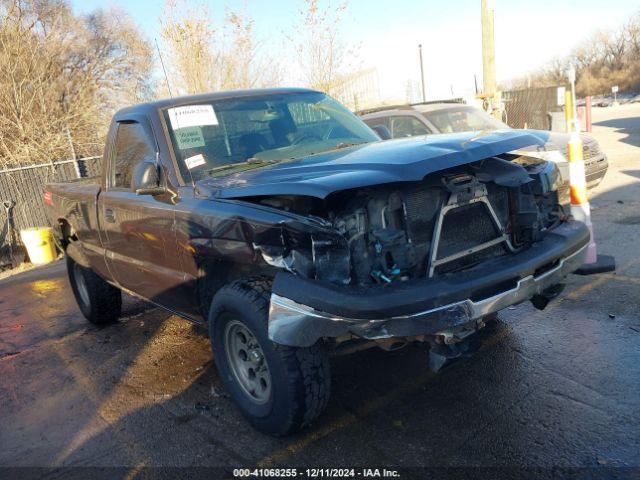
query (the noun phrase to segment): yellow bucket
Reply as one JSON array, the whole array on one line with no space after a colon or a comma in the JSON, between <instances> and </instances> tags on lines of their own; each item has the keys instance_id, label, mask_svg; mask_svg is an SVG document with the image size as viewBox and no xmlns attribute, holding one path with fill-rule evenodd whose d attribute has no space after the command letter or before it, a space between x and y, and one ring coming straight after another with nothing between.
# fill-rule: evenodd
<instances>
[{"instance_id":1,"label":"yellow bucket","mask_svg":"<svg viewBox=\"0 0 640 480\"><path fill-rule=\"evenodd\" d=\"M23 243L26 247L30 261L34 264L45 264L53 261L56 257L56 248L54 243L52 227L38 227L21 230L20 234Z\"/></svg>"}]
</instances>

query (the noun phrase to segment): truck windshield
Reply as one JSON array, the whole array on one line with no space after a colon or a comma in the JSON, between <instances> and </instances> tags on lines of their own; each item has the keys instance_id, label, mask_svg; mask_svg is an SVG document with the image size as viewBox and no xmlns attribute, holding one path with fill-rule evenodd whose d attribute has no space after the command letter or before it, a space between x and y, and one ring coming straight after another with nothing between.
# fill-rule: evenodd
<instances>
[{"instance_id":1,"label":"truck windshield","mask_svg":"<svg viewBox=\"0 0 640 480\"><path fill-rule=\"evenodd\" d=\"M220 176L279 162L359 144L379 141L377 135L357 117L336 101L322 93L306 92L259 95L220 100L169 108L164 113L172 145L183 174L188 174L196 181L205 176Z\"/></svg>"}]
</instances>

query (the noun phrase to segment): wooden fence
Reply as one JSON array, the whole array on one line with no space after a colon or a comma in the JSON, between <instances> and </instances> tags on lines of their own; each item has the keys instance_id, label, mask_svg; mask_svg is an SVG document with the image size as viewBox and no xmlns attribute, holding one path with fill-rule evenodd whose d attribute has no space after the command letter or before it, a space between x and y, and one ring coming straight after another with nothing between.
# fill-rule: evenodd
<instances>
[{"instance_id":1,"label":"wooden fence","mask_svg":"<svg viewBox=\"0 0 640 480\"><path fill-rule=\"evenodd\" d=\"M19 230L32 227L48 226L48 221L44 211L43 196L44 185L51 182L63 182L81 178L97 176L101 173L102 157L90 157L84 159L60 161L46 164L34 165L0 170L0 267L10 262L10 254L12 247L16 252L20 251ZM15 204L8 212L12 218L12 229L8 220L6 205Z\"/></svg>"}]
</instances>

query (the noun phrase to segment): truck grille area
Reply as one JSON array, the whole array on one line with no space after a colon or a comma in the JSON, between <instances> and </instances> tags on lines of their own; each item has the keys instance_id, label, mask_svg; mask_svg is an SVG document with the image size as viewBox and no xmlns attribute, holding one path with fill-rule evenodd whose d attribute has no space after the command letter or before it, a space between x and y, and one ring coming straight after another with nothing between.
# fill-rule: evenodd
<instances>
[{"instance_id":1,"label":"truck grille area","mask_svg":"<svg viewBox=\"0 0 640 480\"><path fill-rule=\"evenodd\" d=\"M414 243L418 243L430 242L432 237L436 218L441 208L446 202L447 194L441 189L433 189L428 189L418 190L407 193L404 199L406 210L406 216L408 225L409 235Z\"/></svg>"},{"instance_id":2,"label":"truck grille area","mask_svg":"<svg viewBox=\"0 0 640 480\"><path fill-rule=\"evenodd\" d=\"M438 250L436 258L439 259L467 250L489 241L497 237L499 233L487 210L485 204L481 203L462 206L448 212L443 221Z\"/></svg>"},{"instance_id":3,"label":"truck grille area","mask_svg":"<svg viewBox=\"0 0 640 480\"><path fill-rule=\"evenodd\" d=\"M466 269L493 258L502 256L508 253L506 249L503 245L494 245L485 249L465 256L435 267L434 272L435 276Z\"/></svg>"},{"instance_id":4,"label":"truck grille area","mask_svg":"<svg viewBox=\"0 0 640 480\"><path fill-rule=\"evenodd\" d=\"M460 254L498 238L501 234L486 205L481 202L462 206L449 211L444 218L437 248L436 260ZM433 271L435 275L461 270L498 256L508 253L503 244L497 244L454 259L443 264L436 266Z\"/></svg>"},{"instance_id":5,"label":"truck grille area","mask_svg":"<svg viewBox=\"0 0 640 480\"><path fill-rule=\"evenodd\" d=\"M546 225L543 211L554 207L546 207L541 199L544 195L534 192L532 177L503 161L493 158L475 169L453 169L444 175L411 184L364 191L350 203L344 205L343 213L337 215L334 225L349 243L352 267L352 281L358 284L385 283L450 274L471 268L483 262L526 248L539 239Z\"/></svg>"}]
</instances>

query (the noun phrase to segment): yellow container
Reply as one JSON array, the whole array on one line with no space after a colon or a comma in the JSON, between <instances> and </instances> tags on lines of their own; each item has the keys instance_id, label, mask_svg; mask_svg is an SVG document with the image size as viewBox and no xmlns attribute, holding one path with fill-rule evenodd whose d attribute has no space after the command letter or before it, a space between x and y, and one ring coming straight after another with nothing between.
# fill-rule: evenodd
<instances>
[{"instance_id":1,"label":"yellow container","mask_svg":"<svg viewBox=\"0 0 640 480\"><path fill-rule=\"evenodd\" d=\"M26 247L30 261L34 264L45 264L54 260L57 257L52 228L48 227L40 227L38 228L32 228L21 230L20 234L23 243Z\"/></svg>"}]
</instances>

